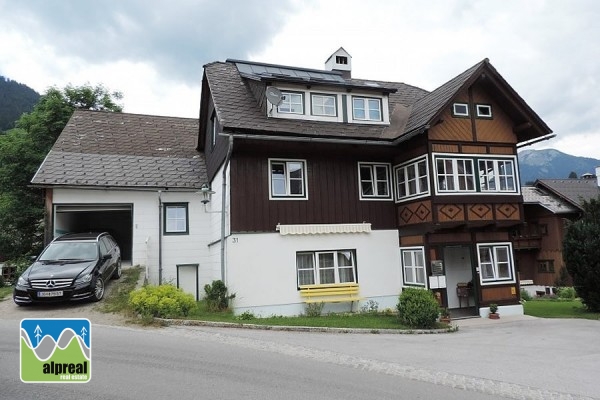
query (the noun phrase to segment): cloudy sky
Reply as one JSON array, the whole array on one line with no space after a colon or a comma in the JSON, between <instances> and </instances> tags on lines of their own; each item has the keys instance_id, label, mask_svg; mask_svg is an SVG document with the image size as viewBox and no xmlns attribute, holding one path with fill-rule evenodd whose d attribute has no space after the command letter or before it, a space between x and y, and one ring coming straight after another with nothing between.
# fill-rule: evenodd
<instances>
[{"instance_id":1,"label":"cloudy sky","mask_svg":"<svg viewBox=\"0 0 600 400\"><path fill-rule=\"evenodd\" d=\"M0 0L0 75L25 84L42 93L50 86L100 84L124 94L123 102L125 112L188 117L198 117L202 68L205 63L233 58L321 69L327 57L342 45L352 56L353 77L402 82L432 90L486 57L513 87L555 132L558 137L532 148L551 147L573 155L600 158L600 0L502 0L490 1L446 0L380 0L376 1L352 0L303 1L299 0L175 0L150 2L146 0L62 1L32 0Z\"/></svg>"}]
</instances>

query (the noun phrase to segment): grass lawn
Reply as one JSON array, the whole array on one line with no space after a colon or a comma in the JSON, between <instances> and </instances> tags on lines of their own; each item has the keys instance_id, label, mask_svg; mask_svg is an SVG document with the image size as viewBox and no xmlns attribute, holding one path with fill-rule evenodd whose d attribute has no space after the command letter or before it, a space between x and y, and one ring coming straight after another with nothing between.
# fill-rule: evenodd
<instances>
[{"instance_id":1,"label":"grass lawn","mask_svg":"<svg viewBox=\"0 0 600 400\"><path fill-rule=\"evenodd\" d=\"M130 312L128 304L129 293L134 290L140 275L142 268L138 266L130 268L123 268L121 278L110 283L113 286L105 299L97 305L97 310L104 312L122 312L126 314Z\"/></svg>"},{"instance_id":2,"label":"grass lawn","mask_svg":"<svg viewBox=\"0 0 600 400\"><path fill-rule=\"evenodd\" d=\"M537 299L528 301L524 305L524 310L526 315L545 318L576 318L598 320L600 319L600 313L588 312L579 299L573 300L547 299Z\"/></svg>"},{"instance_id":3,"label":"grass lawn","mask_svg":"<svg viewBox=\"0 0 600 400\"><path fill-rule=\"evenodd\" d=\"M2 300L10 295L12 295L13 289L13 287L11 286L0 287L0 300Z\"/></svg>"}]
</instances>

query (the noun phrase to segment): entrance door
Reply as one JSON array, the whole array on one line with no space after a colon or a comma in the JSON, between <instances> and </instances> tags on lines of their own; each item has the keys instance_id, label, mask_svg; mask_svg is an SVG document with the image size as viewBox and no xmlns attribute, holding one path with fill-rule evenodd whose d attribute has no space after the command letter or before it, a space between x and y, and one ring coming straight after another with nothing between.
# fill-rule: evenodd
<instances>
[{"instance_id":1,"label":"entrance door","mask_svg":"<svg viewBox=\"0 0 600 400\"><path fill-rule=\"evenodd\" d=\"M468 297L459 298L457 294L457 288L459 284L466 284L472 281L473 277L470 248L465 246L458 246L454 247L444 247L444 260L447 285L448 308L471 307L475 307L475 300L473 292L470 292Z\"/></svg>"},{"instance_id":2,"label":"entrance door","mask_svg":"<svg viewBox=\"0 0 600 400\"><path fill-rule=\"evenodd\" d=\"M181 265L177 265L177 287L181 288L184 292L192 294L198 301L198 270L199 264L183 264Z\"/></svg>"}]
</instances>

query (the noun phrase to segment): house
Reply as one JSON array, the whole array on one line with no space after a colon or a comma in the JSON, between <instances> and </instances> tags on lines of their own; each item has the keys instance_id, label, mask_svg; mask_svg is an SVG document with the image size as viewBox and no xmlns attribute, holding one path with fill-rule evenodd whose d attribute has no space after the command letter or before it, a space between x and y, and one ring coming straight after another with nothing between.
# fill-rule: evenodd
<instances>
[{"instance_id":1,"label":"house","mask_svg":"<svg viewBox=\"0 0 600 400\"><path fill-rule=\"evenodd\" d=\"M524 224L513 231L513 243L516 261L521 283L531 294L540 293L551 293L552 289L561 278L561 270L565 267L562 250L562 246L567 224L580 218L583 211L582 205L584 201L598 198L600 194L600 182L595 175L578 179L545 179L537 180L532 187L522 187L524 202L524 211L525 217ZM568 277L566 284L571 284Z\"/></svg>"},{"instance_id":2,"label":"house","mask_svg":"<svg viewBox=\"0 0 600 400\"><path fill-rule=\"evenodd\" d=\"M153 282L171 282L179 284L198 296L196 284L190 284L199 279L208 280L213 276L209 270L197 268L209 257L205 247L197 244L205 242L207 235L204 229L209 218L203 211L199 198L198 191L207 179L204 157L194 149L198 128L198 119L178 118L93 111L76 110L32 180L32 184L45 188L46 208L46 242L63 233L86 231L109 231L120 245L124 262L146 266L149 280Z\"/></svg>"},{"instance_id":3,"label":"house","mask_svg":"<svg viewBox=\"0 0 600 400\"><path fill-rule=\"evenodd\" d=\"M132 262L147 265L151 283L171 280L193 293L213 279L222 279L236 296L233 305L235 313L251 312L257 315L291 315L303 313L308 302L326 300L326 311L354 311L368 300L376 301L380 309L395 307L404 286L433 289L440 303L459 315L487 315L491 303L499 304L502 315L522 314L511 232L525 220L516 153L517 147L550 136L551 130L502 77L486 58L431 92L406 84L352 78L351 55L341 47L328 58L322 70L237 60L210 63L204 66L199 120L87 112L76 112L32 182L46 187L51 236L67 230L103 227L110 230L124 220L123 234ZM161 164L160 179L152 177ZM82 176L91 167L94 176ZM176 231L164 231L172 223ZM103 165L116 165L110 172Z\"/></svg>"},{"instance_id":4,"label":"house","mask_svg":"<svg viewBox=\"0 0 600 400\"><path fill-rule=\"evenodd\" d=\"M342 47L327 60L325 70L319 70L235 60L205 65L202 87L198 149L205 155L212 200L207 207L214 211L224 210L223 224L219 227L216 214L212 214L211 253L216 258L220 248L222 256L221 274L231 291L236 293L235 312L251 311L260 314L297 314L303 311L303 286L357 283L361 298L377 301L381 308L394 307L399 293L405 285L434 289L441 304L474 315L487 315L490 303L499 303L502 314L522 314L510 232L524 220L516 153L517 145L549 136L552 131L499 74L486 58L431 92L402 83L384 82L351 78L352 58ZM326 304L331 310L344 309L345 303Z\"/></svg>"}]
</instances>

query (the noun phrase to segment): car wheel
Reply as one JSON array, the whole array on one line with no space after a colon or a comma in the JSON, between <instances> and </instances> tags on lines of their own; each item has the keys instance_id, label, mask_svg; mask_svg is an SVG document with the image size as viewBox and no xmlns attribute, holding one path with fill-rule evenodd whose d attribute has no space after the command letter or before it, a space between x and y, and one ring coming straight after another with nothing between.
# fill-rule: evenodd
<instances>
[{"instance_id":1,"label":"car wheel","mask_svg":"<svg viewBox=\"0 0 600 400\"><path fill-rule=\"evenodd\" d=\"M105 290L104 282L100 276L96 278L96 281L94 286L93 299L95 301L99 301L103 298Z\"/></svg>"},{"instance_id":2,"label":"car wheel","mask_svg":"<svg viewBox=\"0 0 600 400\"><path fill-rule=\"evenodd\" d=\"M121 277L122 273L122 264L120 259L119 259L116 264L116 267L113 273L111 278L114 279L118 279Z\"/></svg>"}]
</instances>

